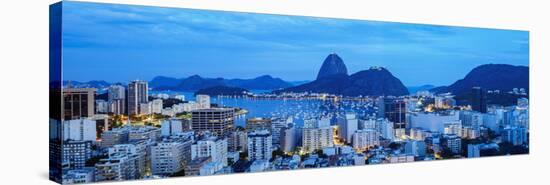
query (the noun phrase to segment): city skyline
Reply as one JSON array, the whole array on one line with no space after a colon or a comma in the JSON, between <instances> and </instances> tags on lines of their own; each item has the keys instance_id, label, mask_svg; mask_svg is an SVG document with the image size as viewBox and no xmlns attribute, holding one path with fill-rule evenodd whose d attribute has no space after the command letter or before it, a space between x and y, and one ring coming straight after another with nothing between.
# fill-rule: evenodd
<instances>
[{"instance_id":1,"label":"city skyline","mask_svg":"<svg viewBox=\"0 0 550 185\"><path fill-rule=\"evenodd\" d=\"M70 2L64 1L51 6L50 29L50 60L49 179L62 184L68 184L199 176L401 163L530 154L530 145L528 32L517 31L289 16L120 5ZM184 79L159 78L151 80L156 75L179 78L198 75L209 79L194 76ZM431 84L439 87L418 87L414 91L411 85ZM77 83L91 80L105 80L112 83L99 82ZM298 80L309 80L302 83L287 83Z\"/></svg>"},{"instance_id":2,"label":"city skyline","mask_svg":"<svg viewBox=\"0 0 550 185\"><path fill-rule=\"evenodd\" d=\"M110 82L125 82L137 79L150 80L156 76L165 76L181 78L197 74L204 77L214 78L218 77L247 79L263 75L269 75L288 81L313 80L325 56L334 52L340 55L348 67L350 74L376 66L386 67L407 86L430 85L448 85L462 78L473 68L485 64L492 63L528 66L529 55L529 33L525 31L504 30L412 24L356 20L274 15L171 8L68 2L64 11L64 72L65 79L80 81L103 80ZM213 64L225 65L222 67L208 67Z\"/></svg>"}]
</instances>

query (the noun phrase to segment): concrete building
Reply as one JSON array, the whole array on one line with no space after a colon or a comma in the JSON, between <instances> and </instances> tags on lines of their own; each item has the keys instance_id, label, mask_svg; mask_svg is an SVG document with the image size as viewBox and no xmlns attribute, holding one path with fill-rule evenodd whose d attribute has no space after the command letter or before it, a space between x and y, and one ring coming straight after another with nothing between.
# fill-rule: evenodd
<instances>
[{"instance_id":1,"label":"concrete building","mask_svg":"<svg viewBox=\"0 0 550 185\"><path fill-rule=\"evenodd\" d=\"M200 169L199 171L199 175L202 176L213 175L217 173L218 172L224 168L223 164L219 162L211 162L204 164Z\"/></svg>"},{"instance_id":2,"label":"concrete building","mask_svg":"<svg viewBox=\"0 0 550 185\"><path fill-rule=\"evenodd\" d=\"M76 184L91 183L95 181L95 168L93 167L85 167L79 169L69 170L64 174L62 178L63 180L62 184Z\"/></svg>"},{"instance_id":3,"label":"concrete building","mask_svg":"<svg viewBox=\"0 0 550 185\"><path fill-rule=\"evenodd\" d=\"M480 154L481 144L468 144L467 149L468 154L467 155L468 158L473 158L480 157Z\"/></svg>"},{"instance_id":4,"label":"concrete building","mask_svg":"<svg viewBox=\"0 0 550 185\"><path fill-rule=\"evenodd\" d=\"M111 181L130 180L134 180L140 178L138 169L136 166L138 160L139 160L137 155L130 156L121 154L116 154L118 155L113 155L108 158L102 159L97 163L95 165L96 171L95 178L97 182L104 181Z\"/></svg>"},{"instance_id":5,"label":"concrete building","mask_svg":"<svg viewBox=\"0 0 550 185\"><path fill-rule=\"evenodd\" d=\"M114 114L117 115L121 115L125 114L126 108L125 110L126 104L125 106L125 101L121 99L117 99L109 102L109 112Z\"/></svg>"},{"instance_id":6,"label":"concrete building","mask_svg":"<svg viewBox=\"0 0 550 185\"><path fill-rule=\"evenodd\" d=\"M358 151L363 151L370 147L378 146L380 145L378 132L373 129L366 129L364 130L357 130L353 135L353 139L352 141L354 149Z\"/></svg>"},{"instance_id":7,"label":"concrete building","mask_svg":"<svg viewBox=\"0 0 550 185\"><path fill-rule=\"evenodd\" d=\"M248 134L248 158L250 161L257 160L270 160L272 156L272 136L268 130L256 130L249 133Z\"/></svg>"},{"instance_id":8,"label":"concrete building","mask_svg":"<svg viewBox=\"0 0 550 185\"><path fill-rule=\"evenodd\" d=\"M161 99L156 99L152 101L151 109L151 113L157 114L161 114L162 113L163 105L163 100Z\"/></svg>"},{"instance_id":9,"label":"concrete building","mask_svg":"<svg viewBox=\"0 0 550 185\"><path fill-rule=\"evenodd\" d=\"M152 114L152 102L148 102L146 103L140 103L139 106L139 114L146 115Z\"/></svg>"},{"instance_id":10,"label":"concrete building","mask_svg":"<svg viewBox=\"0 0 550 185\"><path fill-rule=\"evenodd\" d=\"M456 111L448 111L450 112L442 113L422 113L420 112L410 113L408 119L409 117L409 122L410 128L415 128L413 127L421 128L428 131L434 132L438 132L442 133L444 132L445 124L447 123L451 123L456 122L460 120L459 113Z\"/></svg>"},{"instance_id":11,"label":"concrete building","mask_svg":"<svg viewBox=\"0 0 550 185\"><path fill-rule=\"evenodd\" d=\"M276 119L272 121L270 130L272 137L272 144L278 146L282 145L281 144L281 133L283 129L287 127L290 122L291 124L293 120L292 117L287 118L289 119L281 119L283 118Z\"/></svg>"},{"instance_id":12,"label":"concrete building","mask_svg":"<svg viewBox=\"0 0 550 185\"><path fill-rule=\"evenodd\" d=\"M420 141L424 141L427 137L431 137L432 136L432 132L422 129L423 128L414 127L409 130L409 135L410 139Z\"/></svg>"},{"instance_id":13,"label":"concrete building","mask_svg":"<svg viewBox=\"0 0 550 185\"><path fill-rule=\"evenodd\" d=\"M110 85L108 89L108 101L111 101L119 99L125 99L125 95L126 95L125 91L125 87L121 85Z\"/></svg>"},{"instance_id":14,"label":"concrete building","mask_svg":"<svg viewBox=\"0 0 550 185\"><path fill-rule=\"evenodd\" d=\"M129 130L129 134L128 139L129 141L142 140L148 140L157 141L160 139L161 133L161 129L158 128L153 126L133 126L129 127L124 127Z\"/></svg>"},{"instance_id":15,"label":"concrete building","mask_svg":"<svg viewBox=\"0 0 550 185\"><path fill-rule=\"evenodd\" d=\"M91 141L78 141L68 140L63 142L62 149L63 150L62 155L62 163L64 164L64 168L69 169L79 169L85 167L86 161L92 157L92 148L91 150L92 145Z\"/></svg>"},{"instance_id":16,"label":"concrete building","mask_svg":"<svg viewBox=\"0 0 550 185\"><path fill-rule=\"evenodd\" d=\"M390 97L379 97L376 104L378 109L377 112L377 116L380 118L384 118L389 120L389 121L394 123L394 128L397 129L403 129L407 128L407 124L406 113L407 109L406 105L406 101L400 98Z\"/></svg>"},{"instance_id":17,"label":"concrete building","mask_svg":"<svg viewBox=\"0 0 550 185\"><path fill-rule=\"evenodd\" d=\"M461 138L456 135L444 135L443 138L443 145L447 147L451 150L452 153L456 154L460 154L462 150L461 139Z\"/></svg>"},{"instance_id":18,"label":"concrete building","mask_svg":"<svg viewBox=\"0 0 550 185\"><path fill-rule=\"evenodd\" d=\"M176 113L175 112L171 107L166 107L168 108L164 108L161 113L162 115L170 117L174 117Z\"/></svg>"},{"instance_id":19,"label":"concrete building","mask_svg":"<svg viewBox=\"0 0 550 185\"><path fill-rule=\"evenodd\" d=\"M225 166L227 166L228 162L227 163L228 148L227 139L225 138L221 138L213 136L196 141L196 143L192 145L191 149L191 153L192 159L200 158L205 157L210 157L212 162L219 162L223 164Z\"/></svg>"},{"instance_id":20,"label":"concrete building","mask_svg":"<svg viewBox=\"0 0 550 185\"><path fill-rule=\"evenodd\" d=\"M195 102L189 102L187 103L183 103L182 106L183 111L188 112L190 112L194 110L200 109L200 104L199 104Z\"/></svg>"},{"instance_id":21,"label":"concrete building","mask_svg":"<svg viewBox=\"0 0 550 185\"><path fill-rule=\"evenodd\" d=\"M297 133L296 135L297 129L294 127L286 127L281 133L281 150L286 153L292 152L295 151L296 145L297 147L298 142Z\"/></svg>"},{"instance_id":22,"label":"concrete building","mask_svg":"<svg viewBox=\"0 0 550 185\"><path fill-rule=\"evenodd\" d=\"M486 113L487 111L487 103L486 90L480 87L473 87L471 91L471 98L472 110L483 113Z\"/></svg>"},{"instance_id":23,"label":"concrete building","mask_svg":"<svg viewBox=\"0 0 550 185\"><path fill-rule=\"evenodd\" d=\"M339 138L343 139L345 142L350 143L352 140L352 136L358 129L358 119L357 119L355 114L347 113L344 118L339 118L338 120L339 128L338 132Z\"/></svg>"},{"instance_id":24,"label":"concrete building","mask_svg":"<svg viewBox=\"0 0 550 185\"><path fill-rule=\"evenodd\" d=\"M235 110L232 108L210 108L208 109L200 109L192 111L191 127L193 130L198 132L203 131L209 131L215 133L219 136L222 136L229 132L233 131L234 127L234 118Z\"/></svg>"},{"instance_id":25,"label":"concrete building","mask_svg":"<svg viewBox=\"0 0 550 185\"><path fill-rule=\"evenodd\" d=\"M109 112L114 114L117 115L125 114L126 112L126 96L125 87L121 85L113 85L108 88L108 96Z\"/></svg>"},{"instance_id":26,"label":"concrete building","mask_svg":"<svg viewBox=\"0 0 550 185\"><path fill-rule=\"evenodd\" d=\"M103 100L96 100L95 103L96 111L95 109L96 113L108 113L109 109L109 105L107 101Z\"/></svg>"},{"instance_id":27,"label":"concrete building","mask_svg":"<svg viewBox=\"0 0 550 185\"><path fill-rule=\"evenodd\" d=\"M426 144L424 141L410 140L412 141L407 141L405 145L405 152L406 154L410 154L416 157L425 157L427 148Z\"/></svg>"},{"instance_id":28,"label":"concrete building","mask_svg":"<svg viewBox=\"0 0 550 185\"><path fill-rule=\"evenodd\" d=\"M106 148L107 147L111 147L117 144L123 144L128 143L129 139L129 129L121 128L117 128L115 129L103 132L101 135L101 146Z\"/></svg>"},{"instance_id":29,"label":"concrete building","mask_svg":"<svg viewBox=\"0 0 550 185\"><path fill-rule=\"evenodd\" d=\"M472 111L460 111L459 114L460 121L461 121L463 126L467 126L476 129L474 130L479 130L480 126L483 126L484 114L478 112Z\"/></svg>"},{"instance_id":30,"label":"concrete building","mask_svg":"<svg viewBox=\"0 0 550 185\"><path fill-rule=\"evenodd\" d=\"M94 116L95 112L95 98L96 88L63 88L62 93L63 97L61 105L63 111L62 114L62 118L65 120L74 120L84 118L90 118Z\"/></svg>"},{"instance_id":31,"label":"concrete building","mask_svg":"<svg viewBox=\"0 0 550 185\"><path fill-rule=\"evenodd\" d=\"M514 146L526 144L528 143L527 129L523 127L511 126L507 126L501 131L501 135L502 141L505 141L510 143L514 145Z\"/></svg>"},{"instance_id":32,"label":"concrete building","mask_svg":"<svg viewBox=\"0 0 550 185\"><path fill-rule=\"evenodd\" d=\"M200 171L202 167L211 162L211 157L200 157L193 159L185 168L185 176L198 176L200 175Z\"/></svg>"},{"instance_id":33,"label":"concrete building","mask_svg":"<svg viewBox=\"0 0 550 185\"><path fill-rule=\"evenodd\" d=\"M66 140L89 141L95 141L96 139L96 121L95 121L91 119L77 119L75 120L67 120L63 121L63 139Z\"/></svg>"},{"instance_id":34,"label":"concrete building","mask_svg":"<svg viewBox=\"0 0 550 185\"><path fill-rule=\"evenodd\" d=\"M330 127L319 127L317 128L303 128L302 143L302 150L308 152L312 152L316 150L320 150L326 147L330 147L334 146L333 139L333 135L332 128Z\"/></svg>"},{"instance_id":35,"label":"concrete building","mask_svg":"<svg viewBox=\"0 0 550 185\"><path fill-rule=\"evenodd\" d=\"M399 163L414 162L414 157L413 155L401 154L393 154L389 156L389 163Z\"/></svg>"},{"instance_id":36,"label":"concrete building","mask_svg":"<svg viewBox=\"0 0 550 185\"><path fill-rule=\"evenodd\" d=\"M377 119L370 118L368 119L360 119L358 122L358 128L359 130L368 129L376 129L377 127ZM383 120L381 117L380 120Z\"/></svg>"},{"instance_id":37,"label":"concrete building","mask_svg":"<svg viewBox=\"0 0 550 185\"><path fill-rule=\"evenodd\" d=\"M228 151L235 152L243 152L248 151L248 139L247 132L243 130L237 130L235 131L230 133L228 139Z\"/></svg>"},{"instance_id":38,"label":"concrete building","mask_svg":"<svg viewBox=\"0 0 550 185\"><path fill-rule=\"evenodd\" d=\"M210 96L208 95L202 95L198 94L200 95L196 95L196 99L199 105L200 109L209 109L211 108L210 103Z\"/></svg>"},{"instance_id":39,"label":"concrete building","mask_svg":"<svg viewBox=\"0 0 550 185\"><path fill-rule=\"evenodd\" d=\"M128 85L128 113L131 114L138 114L141 112L140 109L140 105L143 103L148 103L148 83L145 81L136 80L131 82Z\"/></svg>"},{"instance_id":40,"label":"concrete building","mask_svg":"<svg viewBox=\"0 0 550 185\"><path fill-rule=\"evenodd\" d=\"M462 134L462 124L460 120L456 120L458 121L453 121L444 123L444 130L443 132L444 134L455 135L461 136Z\"/></svg>"},{"instance_id":41,"label":"concrete building","mask_svg":"<svg viewBox=\"0 0 550 185\"><path fill-rule=\"evenodd\" d=\"M435 102L434 105L435 108L444 109L449 109L455 106L456 105L456 101L454 99L452 95L448 94L444 95L436 96L434 99Z\"/></svg>"},{"instance_id":42,"label":"concrete building","mask_svg":"<svg viewBox=\"0 0 550 185\"><path fill-rule=\"evenodd\" d=\"M118 156L126 156L130 159L132 159L133 165L132 165L135 169L135 177L136 175L138 179L139 178L143 177L146 173L147 161L148 163L147 154L147 145L139 144L120 144L112 146L108 150L108 154L109 158L115 158Z\"/></svg>"},{"instance_id":43,"label":"concrete building","mask_svg":"<svg viewBox=\"0 0 550 185\"><path fill-rule=\"evenodd\" d=\"M158 143L151 148L151 170L153 174L160 175L168 175L173 174L180 171L184 169L186 165L190 162L191 158L191 150L192 140L167 140Z\"/></svg>"},{"instance_id":44,"label":"concrete building","mask_svg":"<svg viewBox=\"0 0 550 185\"><path fill-rule=\"evenodd\" d=\"M391 122L387 119L379 119L381 118L377 119L375 123L376 127L376 129L379 133L381 138L387 139L391 141L393 141L395 137L394 123Z\"/></svg>"},{"instance_id":45,"label":"concrete building","mask_svg":"<svg viewBox=\"0 0 550 185\"><path fill-rule=\"evenodd\" d=\"M166 119L168 120L163 120L161 123L161 132L162 136L168 136L183 132L188 130L187 128L186 130L182 120L174 119Z\"/></svg>"},{"instance_id":46,"label":"concrete building","mask_svg":"<svg viewBox=\"0 0 550 185\"><path fill-rule=\"evenodd\" d=\"M250 131L259 130L271 130L272 120L267 118L263 118L257 117L256 118L252 118L246 119L246 130Z\"/></svg>"}]
</instances>

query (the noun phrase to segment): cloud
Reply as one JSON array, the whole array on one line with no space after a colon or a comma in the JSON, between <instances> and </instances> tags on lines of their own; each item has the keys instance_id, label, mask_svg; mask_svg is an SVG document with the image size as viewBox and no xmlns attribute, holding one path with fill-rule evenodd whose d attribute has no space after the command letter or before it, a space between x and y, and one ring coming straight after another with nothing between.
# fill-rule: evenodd
<instances>
[{"instance_id":1,"label":"cloud","mask_svg":"<svg viewBox=\"0 0 550 185\"><path fill-rule=\"evenodd\" d=\"M443 71L447 70L452 77L461 75L452 66L468 66L493 61L528 65L529 36L528 32L415 24L294 16L288 16L230 12L153 7L74 2L65 2L63 43L66 51L79 51L71 59L81 63L92 59L91 53L107 63L123 63L127 60L136 61L136 55L140 56L139 60L150 69L165 69L165 66L147 64L148 60L165 62L165 65L181 66L181 58L191 58L198 61L186 61L187 69L196 71L204 70L200 63L218 63L225 62L227 58L239 58L240 62L245 63L252 69L259 69L268 65L274 73L283 74L288 68L280 62L292 62L296 69L310 72L312 67L330 52L343 53L346 63L352 66L363 66L367 64L408 65L415 62L419 65L409 66L412 71L438 66ZM433 79L420 73L418 78ZM397 70L396 74L408 74ZM301 60L304 65L297 65Z\"/></svg>"}]
</instances>

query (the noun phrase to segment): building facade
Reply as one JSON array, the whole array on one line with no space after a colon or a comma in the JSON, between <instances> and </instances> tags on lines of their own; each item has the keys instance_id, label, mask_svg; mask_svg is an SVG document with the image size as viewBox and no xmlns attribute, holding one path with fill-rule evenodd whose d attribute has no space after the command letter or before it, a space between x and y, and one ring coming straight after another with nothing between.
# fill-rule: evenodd
<instances>
[{"instance_id":1,"label":"building facade","mask_svg":"<svg viewBox=\"0 0 550 185\"><path fill-rule=\"evenodd\" d=\"M234 116L235 112L233 108L212 108L210 109L200 109L192 111L191 126L192 130L200 132L201 131L209 131L216 134L220 136L224 135L234 129Z\"/></svg>"},{"instance_id":2,"label":"building facade","mask_svg":"<svg viewBox=\"0 0 550 185\"><path fill-rule=\"evenodd\" d=\"M63 101L61 104L63 112L62 111L64 120L73 120L83 118L90 118L94 116L95 112L95 97L96 89L92 88L66 88L62 90L63 97Z\"/></svg>"},{"instance_id":3,"label":"building facade","mask_svg":"<svg viewBox=\"0 0 550 185\"><path fill-rule=\"evenodd\" d=\"M130 115L133 114L139 114L140 112L139 107L140 109L140 104L144 103L148 103L148 83L145 81L136 80L131 82L128 85L128 112Z\"/></svg>"},{"instance_id":4,"label":"building facade","mask_svg":"<svg viewBox=\"0 0 550 185\"><path fill-rule=\"evenodd\" d=\"M248 158L250 161L257 160L267 160L271 159L272 155L272 137L271 133L267 130L255 130L255 131L248 133Z\"/></svg>"}]
</instances>

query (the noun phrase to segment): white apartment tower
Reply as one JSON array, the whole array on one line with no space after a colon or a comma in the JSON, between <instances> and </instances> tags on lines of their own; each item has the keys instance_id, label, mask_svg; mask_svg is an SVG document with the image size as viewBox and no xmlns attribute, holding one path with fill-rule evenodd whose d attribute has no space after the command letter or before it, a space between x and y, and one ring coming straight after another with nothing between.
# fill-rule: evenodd
<instances>
[{"instance_id":1,"label":"white apartment tower","mask_svg":"<svg viewBox=\"0 0 550 185\"><path fill-rule=\"evenodd\" d=\"M272 149L271 151L272 143L272 137L271 133L267 130L255 130L255 131L248 133L248 157L250 161L257 160L267 160L271 159L272 155Z\"/></svg>"}]
</instances>

